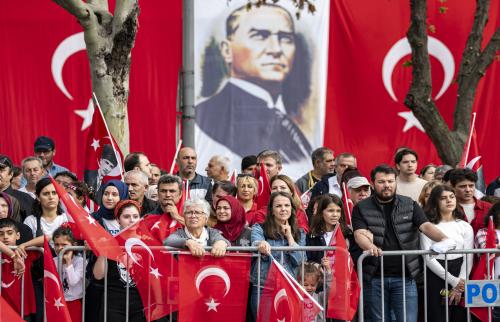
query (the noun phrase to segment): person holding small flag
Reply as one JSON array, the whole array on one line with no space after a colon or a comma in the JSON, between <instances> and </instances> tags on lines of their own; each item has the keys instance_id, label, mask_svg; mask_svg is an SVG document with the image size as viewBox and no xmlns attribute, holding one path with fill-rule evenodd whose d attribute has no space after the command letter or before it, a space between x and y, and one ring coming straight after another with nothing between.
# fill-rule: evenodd
<instances>
[{"instance_id":1,"label":"person holding small flag","mask_svg":"<svg viewBox=\"0 0 500 322\"><path fill-rule=\"evenodd\" d=\"M257 280L258 274L258 266L256 261L252 264L250 280L252 284L251 305L252 314L255 319L257 315L258 291L258 282L262 288L266 281L267 274L271 264L271 260L270 255L280 261L285 269L293 276L297 276L298 269L304 258L303 252L299 251L291 251L287 252L277 251L272 251L272 247L277 246L305 246L305 232L297 226L296 211L291 195L284 192L273 192L270 197L267 213L264 223L260 224L255 224L252 228L251 240L253 246L257 246L260 253L268 256L262 256L260 267L260 281Z\"/></svg>"}]
</instances>

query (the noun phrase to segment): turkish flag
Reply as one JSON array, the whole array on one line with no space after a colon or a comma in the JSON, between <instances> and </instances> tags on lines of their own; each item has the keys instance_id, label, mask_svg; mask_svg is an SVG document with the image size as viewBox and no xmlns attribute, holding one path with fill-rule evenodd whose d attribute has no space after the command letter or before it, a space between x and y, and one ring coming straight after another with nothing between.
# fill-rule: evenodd
<instances>
[{"instance_id":1,"label":"turkish flag","mask_svg":"<svg viewBox=\"0 0 500 322\"><path fill-rule=\"evenodd\" d=\"M1 279L1 293L4 298L16 312L21 313L21 298L22 278L14 276L14 261L3 253L0 256L2 278ZM32 263L39 257L39 253L34 251L28 251L28 256L25 260L24 287L24 317L30 314L36 312L36 305L33 285L31 281L31 271Z\"/></svg>"},{"instance_id":2,"label":"turkish flag","mask_svg":"<svg viewBox=\"0 0 500 322\"><path fill-rule=\"evenodd\" d=\"M84 180L93 190L97 192L101 185L112 179L122 179L123 169L122 163L123 155L111 134L110 133L94 93L93 98L93 114L85 148Z\"/></svg>"},{"instance_id":3,"label":"turkish flag","mask_svg":"<svg viewBox=\"0 0 500 322\"><path fill-rule=\"evenodd\" d=\"M481 159L481 155L478 146L478 142L475 124L476 117L476 113L472 113L471 123L468 138L464 146L464 148L459 166L462 168L468 168L476 172L478 176L478 179L476 183L476 189L484 193L486 189L486 184L484 179L482 162Z\"/></svg>"},{"instance_id":4,"label":"turkish flag","mask_svg":"<svg viewBox=\"0 0 500 322\"><path fill-rule=\"evenodd\" d=\"M296 287L284 272L284 269L280 269L280 265L277 261L273 259L270 266L264 288L261 290L260 301L257 316L257 322L278 321L297 322L302 321L304 313L304 297L298 292Z\"/></svg>"},{"instance_id":5,"label":"turkish flag","mask_svg":"<svg viewBox=\"0 0 500 322\"><path fill-rule=\"evenodd\" d=\"M249 282L250 266L251 258L249 254L228 254L222 258L216 258L209 255L199 258L183 252L179 257L180 274L179 279L180 288L179 293L179 322L241 322L245 321Z\"/></svg>"},{"instance_id":6,"label":"turkish flag","mask_svg":"<svg viewBox=\"0 0 500 322\"><path fill-rule=\"evenodd\" d=\"M3 296L2 294L0 297L0 320L2 321L17 322L24 322L24 321L19 315L6 301Z\"/></svg>"},{"instance_id":7,"label":"turkish flag","mask_svg":"<svg viewBox=\"0 0 500 322\"><path fill-rule=\"evenodd\" d=\"M342 185L342 196L344 211L346 218L346 224L350 226L351 226L351 220L353 207L353 203L350 197L350 195L345 182L343 182Z\"/></svg>"},{"instance_id":8,"label":"turkish flag","mask_svg":"<svg viewBox=\"0 0 500 322\"><path fill-rule=\"evenodd\" d=\"M160 215L152 214L148 215L143 218L144 224L148 229L153 237L161 244L163 244L163 242L170 234L174 232L178 229L184 227L179 222L174 219L168 214L165 213Z\"/></svg>"},{"instance_id":9,"label":"turkish flag","mask_svg":"<svg viewBox=\"0 0 500 322\"><path fill-rule=\"evenodd\" d=\"M145 311L145 315L148 320L156 320L168 315L177 310L175 296L178 287L177 283L178 269L177 263L169 252L164 249L157 249L164 246L149 231L142 218L140 221L117 234L115 238L119 245L125 247L125 254L121 256L120 261L128 270L139 292Z\"/></svg>"},{"instance_id":10,"label":"turkish flag","mask_svg":"<svg viewBox=\"0 0 500 322\"><path fill-rule=\"evenodd\" d=\"M61 187L50 175L50 178L59 196L60 200L66 208L68 216L74 223L76 228L92 250L97 256L104 256L115 261L120 257L122 253L116 240L88 213L69 195L63 187Z\"/></svg>"},{"instance_id":11,"label":"turkish flag","mask_svg":"<svg viewBox=\"0 0 500 322\"><path fill-rule=\"evenodd\" d=\"M472 280L483 280L494 279L494 270L495 254L491 253L492 254L486 254L481 255L480 259L473 271L470 278ZM496 235L495 226L493 221L493 217L490 217L489 220L486 237L486 243L485 247L488 249L495 249L497 244L496 239ZM488 308L482 307L471 307L471 313L478 317L481 321L486 322L488 321ZM487 264L489 267L490 276L488 279L488 273Z\"/></svg>"},{"instance_id":12,"label":"turkish flag","mask_svg":"<svg viewBox=\"0 0 500 322\"><path fill-rule=\"evenodd\" d=\"M65 322L63 321L71 322L71 318L68 309L64 296L64 293L59 275L55 266L51 250L48 244L47 238L44 238L44 294L46 318L46 322Z\"/></svg>"},{"instance_id":13,"label":"turkish flag","mask_svg":"<svg viewBox=\"0 0 500 322\"><path fill-rule=\"evenodd\" d=\"M357 310L360 291L359 281L357 275L353 262L347 248L346 241L338 224L334 235L331 239L335 241L336 250L334 252L333 272L334 276L331 283L328 299L328 304L327 317L343 320L352 320Z\"/></svg>"},{"instance_id":14,"label":"turkish flag","mask_svg":"<svg viewBox=\"0 0 500 322\"><path fill-rule=\"evenodd\" d=\"M263 163L261 163L260 170L260 172L258 176L256 176L258 180L258 193L256 197L257 209L266 208L267 208L269 202L271 191L268 175Z\"/></svg>"}]
</instances>

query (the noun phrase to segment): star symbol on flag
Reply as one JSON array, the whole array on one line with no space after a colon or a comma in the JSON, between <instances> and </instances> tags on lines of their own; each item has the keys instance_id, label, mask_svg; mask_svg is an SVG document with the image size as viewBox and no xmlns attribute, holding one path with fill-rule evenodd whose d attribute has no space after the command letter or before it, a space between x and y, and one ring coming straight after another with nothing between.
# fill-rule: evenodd
<instances>
[{"instance_id":1,"label":"star symbol on flag","mask_svg":"<svg viewBox=\"0 0 500 322\"><path fill-rule=\"evenodd\" d=\"M207 312L211 311L212 310L216 312L217 312L217 306L221 305L220 304L220 303L215 302L214 298L211 298L209 302L206 302L207 308L208 306Z\"/></svg>"},{"instance_id":2,"label":"star symbol on flag","mask_svg":"<svg viewBox=\"0 0 500 322\"><path fill-rule=\"evenodd\" d=\"M277 319L277 322L284 322L287 320L284 318L282 319Z\"/></svg>"},{"instance_id":3,"label":"star symbol on flag","mask_svg":"<svg viewBox=\"0 0 500 322\"><path fill-rule=\"evenodd\" d=\"M95 152L100 146L99 141L98 139L93 139L93 143L90 145L94 148Z\"/></svg>"},{"instance_id":4,"label":"star symbol on flag","mask_svg":"<svg viewBox=\"0 0 500 322\"><path fill-rule=\"evenodd\" d=\"M55 299L54 297L54 306L59 310L60 307L64 307L65 306L61 303L62 299L60 296L58 299Z\"/></svg>"},{"instance_id":5,"label":"star symbol on flag","mask_svg":"<svg viewBox=\"0 0 500 322\"><path fill-rule=\"evenodd\" d=\"M151 230L156 229L160 229L159 225L160 223L160 221L159 221L155 222L155 223L151 228Z\"/></svg>"},{"instance_id":6,"label":"star symbol on flag","mask_svg":"<svg viewBox=\"0 0 500 322\"><path fill-rule=\"evenodd\" d=\"M424 133L425 133L425 130L418 119L414 116L413 112L409 111L411 112L399 112L398 115L406 120L406 122L403 129L403 132L407 132L409 130L413 127L415 127Z\"/></svg>"},{"instance_id":7,"label":"star symbol on flag","mask_svg":"<svg viewBox=\"0 0 500 322\"><path fill-rule=\"evenodd\" d=\"M86 218L89 222L89 224L93 225L97 225L95 223L95 219L90 216L90 214L87 214Z\"/></svg>"},{"instance_id":8,"label":"star symbol on flag","mask_svg":"<svg viewBox=\"0 0 500 322\"><path fill-rule=\"evenodd\" d=\"M158 268L154 268L154 269L151 267L150 266L151 272L150 270L150 274L154 275L157 279L162 276L159 272Z\"/></svg>"},{"instance_id":9,"label":"star symbol on flag","mask_svg":"<svg viewBox=\"0 0 500 322\"><path fill-rule=\"evenodd\" d=\"M89 102L87 109L83 110L75 110L74 112L79 116L83 118L82 126L81 127L81 131L83 131L89 127L91 125L94 112L94 105L92 99L90 99Z\"/></svg>"}]
</instances>

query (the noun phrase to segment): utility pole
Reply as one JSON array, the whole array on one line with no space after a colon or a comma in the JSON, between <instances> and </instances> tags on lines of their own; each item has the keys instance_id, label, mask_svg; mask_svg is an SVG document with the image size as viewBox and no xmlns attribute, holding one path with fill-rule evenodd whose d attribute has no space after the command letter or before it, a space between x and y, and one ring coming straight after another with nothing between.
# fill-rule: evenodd
<instances>
[{"instance_id":1,"label":"utility pole","mask_svg":"<svg viewBox=\"0 0 500 322\"><path fill-rule=\"evenodd\" d=\"M194 97L194 0L183 0L183 33L182 56L183 63L182 66L181 89L182 132L183 145L189 147L195 148L194 133L195 120Z\"/></svg>"}]
</instances>

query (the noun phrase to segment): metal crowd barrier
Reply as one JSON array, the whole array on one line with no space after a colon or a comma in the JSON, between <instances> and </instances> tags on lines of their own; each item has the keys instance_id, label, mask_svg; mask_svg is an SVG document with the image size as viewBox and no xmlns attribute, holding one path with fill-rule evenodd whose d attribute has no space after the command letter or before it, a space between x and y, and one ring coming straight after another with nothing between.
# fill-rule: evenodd
<instances>
[{"instance_id":1,"label":"metal crowd barrier","mask_svg":"<svg viewBox=\"0 0 500 322\"><path fill-rule=\"evenodd\" d=\"M391 312L385 312L384 299L384 256L401 256L402 270L402 280L405 281L405 256L410 255L421 255L423 258L423 270L424 284L423 288L424 292L424 316L425 322L427 322L427 262L427 255L435 256L440 254L426 250L410 250L406 251L382 251L380 258L381 300L382 321L386 316L386 314L391 314ZM359 258L357 262L358 277L361 289L358 310L358 322L365 322L364 300L363 273L363 261L368 257L373 257L369 251L365 251ZM448 276L448 255L455 254L475 254L479 255L484 254L500 254L500 249L465 249L463 250L456 250L450 251L441 255L445 255L445 280L443 280L443 288L447 289L449 285L445 282ZM403 321L397 322L406 322L406 294L405 283L402 283L403 287ZM466 268L466 273L473 264L468 261L467 256L464 256ZM445 309L445 313L446 321L449 321L449 303ZM467 307L467 321L471 322L471 316L470 307ZM492 312L488 309L488 321L492 321ZM487 280L491 275L490 268L487 264ZM467 273L465 282L471 281Z\"/></svg>"}]
</instances>

